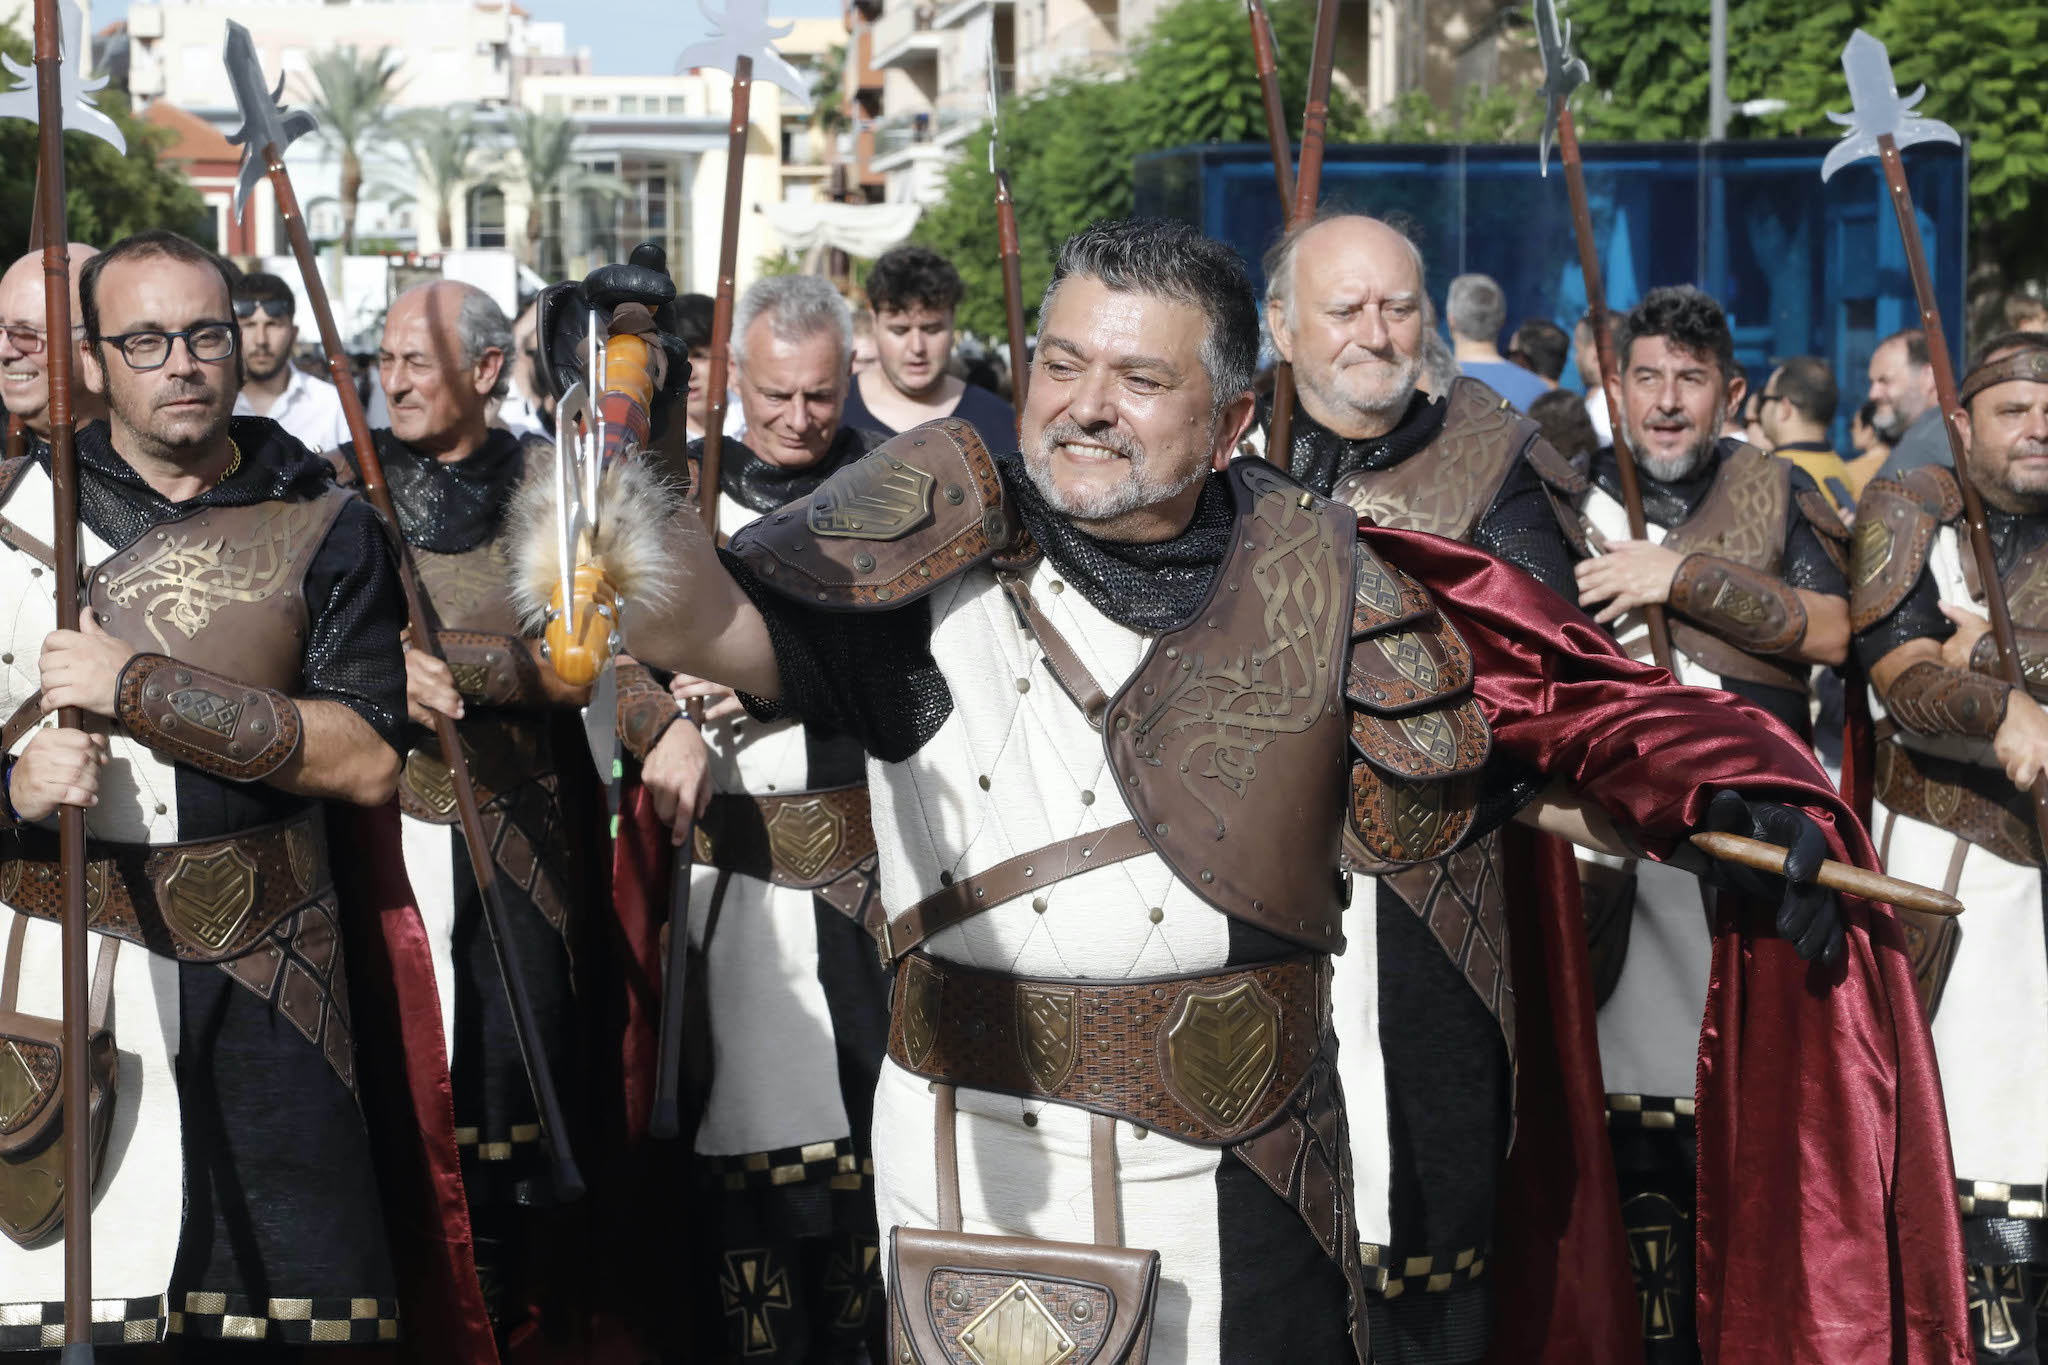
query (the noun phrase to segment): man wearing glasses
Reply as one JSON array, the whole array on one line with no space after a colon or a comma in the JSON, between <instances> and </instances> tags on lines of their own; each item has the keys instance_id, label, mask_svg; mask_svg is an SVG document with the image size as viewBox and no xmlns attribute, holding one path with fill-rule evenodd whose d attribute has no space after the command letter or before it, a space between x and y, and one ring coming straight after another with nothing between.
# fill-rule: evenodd
<instances>
[{"instance_id":1,"label":"man wearing glasses","mask_svg":"<svg viewBox=\"0 0 2048 1365\"><path fill-rule=\"evenodd\" d=\"M82 384L105 401L108 418L77 430L79 545L88 568L80 631L55 630L52 499L46 456L9 463L0 474L0 505L16 529L0 550L0 587L13 607L0 624L0 706L11 751L0 776L0 936L21 953L19 1012L53 1020L60 1014L59 931L52 899L32 892L58 880L53 816L61 803L85 808L92 945L120 1049L113 1132L95 1187L95 1295L122 1308L121 1336L374 1343L398 1332L398 1293L357 1082L392 1062L358 1054L350 985L366 964L344 961L341 926L371 907L336 897L323 803L385 804L396 790L406 703L399 648L403 609L395 568L368 504L333 485L327 465L267 418L230 416L240 379L229 277L219 259L182 236L154 229L116 243L81 270ZM47 1321L63 1294L63 1240L0 1241L0 1322ZM84 732L38 724L61 706L91 713ZM425 977L432 965L398 951L389 970ZM376 856L351 839L353 859Z\"/></svg>"},{"instance_id":2,"label":"man wearing glasses","mask_svg":"<svg viewBox=\"0 0 2048 1365\"><path fill-rule=\"evenodd\" d=\"M0 277L0 405L10 415L22 419L35 440L47 441L50 431L47 338L45 333L44 292L41 252L33 252L15 261ZM104 403L80 384L75 384L72 405L75 426L105 417ZM95 248L75 242L69 248L72 317L79 318L78 277L83 264L97 254ZM83 338L83 324L75 324L74 336Z\"/></svg>"},{"instance_id":3,"label":"man wearing glasses","mask_svg":"<svg viewBox=\"0 0 2048 1365\"><path fill-rule=\"evenodd\" d=\"M239 326L244 381L233 411L236 416L267 416L312 451L323 452L341 447L350 439L339 394L333 386L307 373L291 362L297 338L294 296L284 279L264 272L244 275L233 287L233 311Z\"/></svg>"}]
</instances>

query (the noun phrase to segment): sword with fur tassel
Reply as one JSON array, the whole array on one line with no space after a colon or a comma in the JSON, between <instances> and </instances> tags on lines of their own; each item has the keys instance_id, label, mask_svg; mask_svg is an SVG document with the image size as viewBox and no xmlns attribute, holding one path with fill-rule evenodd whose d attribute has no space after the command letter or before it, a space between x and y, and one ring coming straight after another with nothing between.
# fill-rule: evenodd
<instances>
[{"instance_id":1,"label":"sword with fur tassel","mask_svg":"<svg viewBox=\"0 0 2048 1365\"><path fill-rule=\"evenodd\" d=\"M81 51L83 18L74 8L68 25L60 19L58 0L34 0L32 66L3 58L8 72L33 84L0 94L0 117L26 118L38 126L36 206L44 282L57 628L76 631L81 613L77 467L72 416L72 322L62 134L67 127L103 138L125 154L125 141L116 125L83 97L105 85L82 80L82 64L65 66L64 50ZM64 1327L60 1359L64 1365L92 1362L92 1180L91 1067L87 1065L89 1000L84 811L66 804L60 810L62 1070L60 1102L66 1117L63 1132ZM74 707L59 711L60 726L83 729L83 714Z\"/></svg>"},{"instance_id":2,"label":"sword with fur tassel","mask_svg":"<svg viewBox=\"0 0 2048 1365\"><path fill-rule=\"evenodd\" d=\"M429 615L396 515L303 218L283 157L290 142L317 126L310 112L281 109L282 78L273 92L266 86L250 35L244 27L229 20L224 63L244 123L228 140L245 145L234 205L238 219L257 180L269 178L296 258L353 442L365 494L386 523L395 550L409 616L412 646L440 658ZM514 939L505 930L505 912L496 888L495 869L470 773L453 719L436 714L434 733L450 772L471 869L482 902L484 923L506 988L516 1041L531 1085L545 1141L552 1157L556 1195L569 1203L581 1198L585 1187L572 1153L556 1085L539 1039L539 1028Z\"/></svg>"}]
</instances>

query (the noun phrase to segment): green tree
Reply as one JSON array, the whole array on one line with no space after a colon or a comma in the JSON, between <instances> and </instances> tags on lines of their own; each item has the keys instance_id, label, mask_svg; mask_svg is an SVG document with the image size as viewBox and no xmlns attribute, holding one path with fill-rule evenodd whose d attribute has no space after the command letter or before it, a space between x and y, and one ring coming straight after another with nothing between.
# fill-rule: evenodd
<instances>
[{"instance_id":1,"label":"green tree","mask_svg":"<svg viewBox=\"0 0 2048 1365\"><path fill-rule=\"evenodd\" d=\"M419 178L420 197L434 210L439 243L444 250L454 247L452 222L454 201L464 183L474 178L483 141L481 132L468 111L452 107L412 111L394 120Z\"/></svg>"},{"instance_id":2,"label":"green tree","mask_svg":"<svg viewBox=\"0 0 2048 1365\"><path fill-rule=\"evenodd\" d=\"M843 42L832 47L818 64L812 77L810 89L811 108L809 121L812 127L829 138L852 127L852 121L847 112L844 85L848 48Z\"/></svg>"},{"instance_id":3,"label":"green tree","mask_svg":"<svg viewBox=\"0 0 2048 1365\"><path fill-rule=\"evenodd\" d=\"M365 57L353 45L327 49L310 57L305 102L318 121L317 135L340 159L339 199L342 222L342 245L345 252L353 250L357 207L364 185L363 157L393 132L393 104L400 89L395 82L403 58L386 46Z\"/></svg>"},{"instance_id":4,"label":"green tree","mask_svg":"<svg viewBox=\"0 0 2048 1365\"><path fill-rule=\"evenodd\" d=\"M126 94L110 88L90 98L120 127L128 146L125 156L95 137L73 131L64 140L67 229L72 239L102 246L146 227L168 226L204 237L206 208L178 166L160 159L175 138L171 133L133 117ZM8 262L26 252L35 208L38 129L26 122L0 119L0 250ZM0 24L0 50L26 64L32 57L32 43L12 28Z\"/></svg>"},{"instance_id":5,"label":"green tree","mask_svg":"<svg viewBox=\"0 0 2048 1365\"><path fill-rule=\"evenodd\" d=\"M553 278L549 267L559 268L561 263L546 251L547 209L581 193L612 199L626 192L623 180L585 170L572 153L578 126L565 115L514 109L508 112L507 130L529 200L526 233L526 262L544 277Z\"/></svg>"}]
</instances>

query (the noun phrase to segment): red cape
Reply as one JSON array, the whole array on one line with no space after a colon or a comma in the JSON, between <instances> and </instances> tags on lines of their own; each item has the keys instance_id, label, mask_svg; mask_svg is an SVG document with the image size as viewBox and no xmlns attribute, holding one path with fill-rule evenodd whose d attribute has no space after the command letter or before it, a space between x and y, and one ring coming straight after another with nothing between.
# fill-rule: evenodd
<instances>
[{"instance_id":1,"label":"red cape","mask_svg":"<svg viewBox=\"0 0 2048 1365\"><path fill-rule=\"evenodd\" d=\"M1844 896L1849 949L1834 969L1812 968L1771 931L1768 910L1744 906L1722 916L1714 944L1698 1070L1697 1327L1705 1365L1971 1361L1951 1156L1933 1050L1898 925L1889 908ZM1869 837L1802 744L1767 714L1718 691L1673 686L1665 671L1626 659L1607 634L1532 578L1481 551L1440 537L1362 526L1365 543L1424 584L1473 650L1477 695L1501 751L1561 779L1664 850L1696 826L1719 788L1803 808L1824 830L1836 859L1877 867ZM1503 1210L1533 1209L1535 1222L1502 1224L1495 1358L1565 1362L1635 1360L1640 1344L1614 1340L1612 1296L1578 1275L1612 1276L1620 1235L1605 1134L1583 933L1553 900L1537 942L1516 945L1519 1019L1541 1026L1541 1044L1521 1032L1521 1132ZM1545 884L1561 885L1564 869L1548 862Z\"/></svg>"},{"instance_id":2,"label":"red cape","mask_svg":"<svg viewBox=\"0 0 2048 1365\"><path fill-rule=\"evenodd\" d=\"M477 1277L471 1228L456 1147L452 1090L429 943L404 866L396 801L373 810L329 804L330 838L339 893L354 911L343 919L363 928L348 939L350 1000L362 1104L377 1163L402 1312L403 1358L441 1365L497 1365L498 1356Z\"/></svg>"}]
</instances>

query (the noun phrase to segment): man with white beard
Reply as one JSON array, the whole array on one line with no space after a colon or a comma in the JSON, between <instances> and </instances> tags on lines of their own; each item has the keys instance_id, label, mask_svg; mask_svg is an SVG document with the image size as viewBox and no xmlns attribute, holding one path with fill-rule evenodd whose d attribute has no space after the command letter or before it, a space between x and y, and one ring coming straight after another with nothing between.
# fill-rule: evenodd
<instances>
[{"instance_id":1,"label":"man with white beard","mask_svg":"<svg viewBox=\"0 0 2048 1365\"><path fill-rule=\"evenodd\" d=\"M1101 223L1064 244L1045 301L1019 456L995 456L957 419L910 430L738 532L722 554L690 517L670 521L666 544L689 585L670 603L628 602L620 620L634 657L734 686L759 720L794 716L865 748L883 907L872 936L895 973L889 1050L875 1097L874 1151L896 1362L988 1359L1028 1341L1043 1359L1153 1360L1183 1365L1411 1359L1399 1338L1370 1342L1358 1218L1434 1192L1393 1182L1383 1154L1353 1182L1345 1110L1374 1102L1335 1084L1328 981L1332 951L1374 952L1375 919L1344 914L1339 848L1347 837L1399 865L1443 858L1503 817L1518 772L1561 784L1661 841L1684 835L1709 808L1814 853L1830 828L1861 838L1808 755L1745 710L1624 660L1571 606L1495 558L1442 537L1373 528L1262 461L1227 459L1251 420L1257 320L1241 262L1181 224ZM1727 925L1724 990L1786 1012L1762 1063L1839 1047L1909 1160L1940 1141L1897 1087L1924 1078L1915 1034L1892 1023L1883 963L1862 910L1849 913L1851 994L1813 992L1790 948ZM1700 1179L1738 1296L1771 1239L1752 1214L1783 1220L1809 1197L1786 1183L1801 1129L1768 1125ZM1827 1224L1870 1275L1844 1291L1861 1302L1903 1299L1889 1209L1915 1192L1870 1162L1890 1138L1831 1154ZM1544 1316L1505 1314L1456 1347L1530 1360L1601 1312L1598 1286L1571 1285ZM1844 1328L1793 1305L1766 1325L1736 1314L1718 1338L1731 1356L1765 1359L1758 1332L1794 1355ZM1773 1084L1714 1112L1852 1128L1824 1089ZM1851 1334L1878 1359L1961 1313L1858 1308ZM1748 890L1832 930L1836 904L1796 878ZM784 1283L738 1282L732 1308L773 1323L789 1312ZM551 550L536 536L523 578L529 605L547 599ZM1739 1070L1714 1034L1701 1061L1723 1085ZM1512 1264L1541 1273L1560 1266L1552 1238ZM1432 1273L1467 1281L1492 1270L1469 1259ZM1434 1021L1390 999L1418 1032Z\"/></svg>"},{"instance_id":2,"label":"man with white beard","mask_svg":"<svg viewBox=\"0 0 2048 1365\"><path fill-rule=\"evenodd\" d=\"M1963 1233L1976 1361L2039 1365L2048 1246L2048 949L2044 949L2042 851L2026 788L2048 765L2048 720L2038 703L2048 689L2048 532L2048 334L2011 333L1988 342L1959 389L1970 476L1981 493L2028 683L2023 691L2007 684L1988 626L1954 472L1935 464L1871 483L1859 506L1851 604L1857 650L1893 731L1876 748L1876 831L1890 869L1958 894L1968 908L1967 919L1922 921L1915 958L1943 1076Z\"/></svg>"},{"instance_id":3,"label":"man with white beard","mask_svg":"<svg viewBox=\"0 0 2048 1365\"><path fill-rule=\"evenodd\" d=\"M1810 742L1809 681L1814 663L1840 666L1848 650L1846 531L1812 478L1793 464L1717 434L1746 392L1723 311L1701 290L1682 285L1653 290L1617 329L1624 430L1636 458L1648 539L1630 540L1613 448L1596 455L1592 490L1583 501L1584 532L1597 552L1576 567L1581 602L1639 659L1649 654L1644 605L1664 606L1680 681L1737 693ZM1698 880L1653 862L1585 864L1596 988L1605 993L1599 1016L1602 1062L1631 1254L1644 1304L1645 1349L1650 1362L1695 1360L1690 1227L1694 1211L1696 1054L1708 984L1712 898ZM1815 924L1800 949L1831 961L1841 949Z\"/></svg>"}]
</instances>

